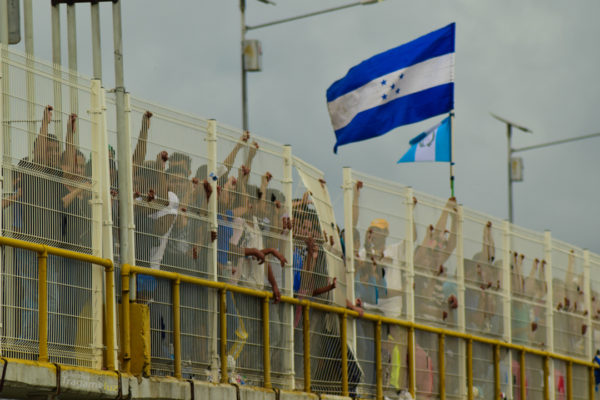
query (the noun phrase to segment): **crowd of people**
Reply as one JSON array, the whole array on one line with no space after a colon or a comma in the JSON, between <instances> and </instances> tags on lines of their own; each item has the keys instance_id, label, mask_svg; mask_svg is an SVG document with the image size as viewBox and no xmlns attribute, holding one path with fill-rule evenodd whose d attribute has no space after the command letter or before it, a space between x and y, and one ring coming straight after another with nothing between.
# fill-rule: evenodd
<instances>
[{"instance_id":1,"label":"crowd of people","mask_svg":"<svg viewBox=\"0 0 600 400\"><path fill-rule=\"evenodd\" d=\"M333 293L346 276L338 277L333 264L347 262L344 230L334 227L340 237L328 236L314 201L319 196L307 189L286 208L287 200L270 171L253 172L253 163L261 148L245 131L215 172L202 163L193 174L192 154L162 151L147 160L152 112L142 114L141 127L132 157L133 206L136 265L208 278L216 271L217 280L256 289L272 291L273 302L270 307L272 363L274 373L283 373L286 322L293 325L297 372L302 364L302 307L296 305L290 322L283 307L278 306L284 287L298 298L334 304ZM515 341L543 345L545 338L546 261L511 252L511 282L503 282L503 260L497 256L491 221L483 226L480 251L464 261L465 293L459 297L454 257L458 234L458 202L452 196L442 208L435 224L424 225L419 239L415 222L411 241L390 239L395 228L382 216L361 224L363 182L357 181L353 189L352 256L355 274L354 298L345 298L341 304L359 313L372 312L395 318L405 318L412 303L416 321L442 326L457 327L459 298L463 298L468 330L489 334L503 332L502 289L508 284L512 295L512 336ZM82 252L91 252L91 162L76 145L77 114L69 115L64 145L50 131L53 107L46 106L31 157L22 158L12 171L14 192L4 198L1 206L11 214L11 230L16 237ZM49 341L73 347L85 326L77 318L90 312L91 271L82 262L49 257ZM249 296L227 293L228 354L241 370L262 369L262 341L261 303ZM592 310L586 310L582 274L575 276L575 255L570 253L565 280L553 280L553 302L563 318L565 346L581 346L588 327L578 318L591 312L596 320L600 315L600 295L591 291ZM152 346L157 368L170 368L172 351L171 284L146 275L137 275L135 300L150 305ZM183 349L192 367L209 365L210 327L209 290L201 286L181 285ZM37 261L34 253L17 250L12 253L16 283L16 338L27 341L37 340ZM339 320L311 310L312 349L314 382L335 382L340 373ZM356 348L348 348L348 375L352 394L356 395L358 383L375 384L375 369L366 366L375 361L374 324L359 318L356 323ZM405 331L397 325L384 325L382 352L386 387L397 390L407 387L407 352ZM419 335L416 342L417 389L423 393L434 392L436 335ZM116 227L120 224L116 157L111 150L109 154L113 218ZM209 203L216 198L217 226L211 226ZM292 282L286 282L285 268L291 268ZM414 268L412 276L406 258L410 253ZM526 277L523 263L532 262ZM480 372L490 374L489 366L481 366ZM118 230L113 231L115 244L119 243ZM420 207L418 199L413 198L411 207ZM412 291L414 303L407 297Z\"/></svg>"}]
</instances>

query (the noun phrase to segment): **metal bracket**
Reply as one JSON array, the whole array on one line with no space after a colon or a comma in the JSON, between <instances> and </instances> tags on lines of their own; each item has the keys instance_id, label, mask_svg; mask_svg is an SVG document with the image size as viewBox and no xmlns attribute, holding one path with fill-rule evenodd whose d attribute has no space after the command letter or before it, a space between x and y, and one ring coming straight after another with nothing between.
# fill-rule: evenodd
<instances>
[{"instance_id":1,"label":"metal bracket","mask_svg":"<svg viewBox=\"0 0 600 400\"><path fill-rule=\"evenodd\" d=\"M60 364L56 363L53 363L56 369L56 389L54 394L53 397L55 396L59 396L61 391L61 369Z\"/></svg>"}]
</instances>

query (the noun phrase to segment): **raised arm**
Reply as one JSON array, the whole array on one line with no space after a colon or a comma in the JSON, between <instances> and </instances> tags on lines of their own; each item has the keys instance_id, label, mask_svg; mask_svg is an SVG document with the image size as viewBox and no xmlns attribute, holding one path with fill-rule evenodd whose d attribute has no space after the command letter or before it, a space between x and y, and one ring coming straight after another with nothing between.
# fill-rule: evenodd
<instances>
[{"instance_id":1,"label":"raised arm","mask_svg":"<svg viewBox=\"0 0 600 400\"><path fill-rule=\"evenodd\" d=\"M352 226L354 229L357 225L359 217L359 204L360 190L361 190L363 186L363 182L361 181L357 181L353 191L353 201L352 206L353 204L352 215Z\"/></svg>"},{"instance_id":2,"label":"raised arm","mask_svg":"<svg viewBox=\"0 0 600 400\"><path fill-rule=\"evenodd\" d=\"M33 162L37 164L46 164L47 153L48 133L48 128L52 118L53 107L49 105L44 109L40 130L37 138L35 142L34 153L34 157Z\"/></svg>"},{"instance_id":3,"label":"raised arm","mask_svg":"<svg viewBox=\"0 0 600 400\"><path fill-rule=\"evenodd\" d=\"M150 120L153 114L149 111L146 111L142 117L141 127L136 147L134 151L132 160L133 162L133 167L134 173L138 166L142 165L146 157L147 150L147 146L148 134L150 127Z\"/></svg>"},{"instance_id":4,"label":"raised arm","mask_svg":"<svg viewBox=\"0 0 600 400\"><path fill-rule=\"evenodd\" d=\"M495 256L495 244L493 239L492 230L492 224L489 220L483 230L482 253L485 260L490 264L494 262Z\"/></svg>"},{"instance_id":5,"label":"raised arm","mask_svg":"<svg viewBox=\"0 0 600 400\"><path fill-rule=\"evenodd\" d=\"M539 261L536 257L533 261L531 269L524 283L524 289L525 293L531 296L534 296L536 291L536 276L538 272Z\"/></svg>"},{"instance_id":6,"label":"raised arm","mask_svg":"<svg viewBox=\"0 0 600 400\"><path fill-rule=\"evenodd\" d=\"M74 137L76 129L77 123L77 114L72 113L69 118L69 122L67 125L66 137L65 146L65 150L62 157L66 160L69 171L73 172L76 160L76 147L74 141Z\"/></svg>"},{"instance_id":7,"label":"raised arm","mask_svg":"<svg viewBox=\"0 0 600 400\"><path fill-rule=\"evenodd\" d=\"M250 135L248 131L245 131L230 153L223 162L223 164L226 168L226 172L221 177L225 182L227 179L230 171L241 148L248 142Z\"/></svg>"}]
</instances>

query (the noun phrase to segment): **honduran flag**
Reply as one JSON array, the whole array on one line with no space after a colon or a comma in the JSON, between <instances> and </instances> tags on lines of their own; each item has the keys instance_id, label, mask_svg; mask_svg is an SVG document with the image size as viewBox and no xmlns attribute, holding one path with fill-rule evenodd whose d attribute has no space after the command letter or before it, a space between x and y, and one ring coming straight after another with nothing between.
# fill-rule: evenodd
<instances>
[{"instance_id":1,"label":"honduran flag","mask_svg":"<svg viewBox=\"0 0 600 400\"><path fill-rule=\"evenodd\" d=\"M374 56L351 68L345 76L331 85L326 92L327 103L332 125L336 134L335 153L339 146L368 139L382 135L396 127L417 122L452 110L454 105L454 73L455 23L451 24L400 46Z\"/></svg>"},{"instance_id":2,"label":"honduran flag","mask_svg":"<svg viewBox=\"0 0 600 400\"><path fill-rule=\"evenodd\" d=\"M412 146L397 163L414 162L451 162L451 140L450 117L448 117L441 122L427 131L422 133L413 139L408 143Z\"/></svg>"}]
</instances>

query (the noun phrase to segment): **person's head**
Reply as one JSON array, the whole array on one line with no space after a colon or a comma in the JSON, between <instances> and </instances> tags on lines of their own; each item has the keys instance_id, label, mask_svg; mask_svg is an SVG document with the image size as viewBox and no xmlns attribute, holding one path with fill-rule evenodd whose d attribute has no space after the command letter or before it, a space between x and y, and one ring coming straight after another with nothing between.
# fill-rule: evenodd
<instances>
[{"instance_id":1,"label":"person's head","mask_svg":"<svg viewBox=\"0 0 600 400\"><path fill-rule=\"evenodd\" d=\"M200 182L208 178L208 168L206 164L200 165L197 169L195 176Z\"/></svg>"},{"instance_id":2,"label":"person's head","mask_svg":"<svg viewBox=\"0 0 600 400\"><path fill-rule=\"evenodd\" d=\"M43 161L47 167L58 169L60 166L60 143L57 138L54 134L48 134L46 145L46 150ZM38 137L35 142L34 147L39 145L41 139L42 138Z\"/></svg>"},{"instance_id":3,"label":"person's head","mask_svg":"<svg viewBox=\"0 0 600 400\"><path fill-rule=\"evenodd\" d=\"M60 163L60 167L63 173L63 176L68 179L75 179L85 176L85 168L86 162L84 154L81 151L77 150L75 154L74 158L68 157L68 153L63 153L61 157Z\"/></svg>"},{"instance_id":4,"label":"person's head","mask_svg":"<svg viewBox=\"0 0 600 400\"><path fill-rule=\"evenodd\" d=\"M596 352L596 355L600 355L600 350L599 348Z\"/></svg>"},{"instance_id":5,"label":"person's head","mask_svg":"<svg viewBox=\"0 0 600 400\"><path fill-rule=\"evenodd\" d=\"M375 250L384 250L385 248L387 236L389 235L389 224L387 220L379 218L372 221L367 231L367 234L365 240L365 247L371 247Z\"/></svg>"},{"instance_id":6,"label":"person's head","mask_svg":"<svg viewBox=\"0 0 600 400\"><path fill-rule=\"evenodd\" d=\"M187 170L181 166L170 166L166 171L168 183L167 184L168 190L176 194L180 199L184 197L187 192L190 188L190 183L187 178L188 174Z\"/></svg>"},{"instance_id":7,"label":"person's head","mask_svg":"<svg viewBox=\"0 0 600 400\"><path fill-rule=\"evenodd\" d=\"M318 217L315 211L307 207L296 207L293 211L293 235L300 238L305 238L311 236L314 238L320 238L320 235L318 227Z\"/></svg>"},{"instance_id":8,"label":"person's head","mask_svg":"<svg viewBox=\"0 0 600 400\"><path fill-rule=\"evenodd\" d=\"M169 169L178 167L183 169L185 172L185 177L189 177L191 174L191 160L190 156L179 152L175 152L170 155L169 160Z\"/></svg>"}]
</instances>

